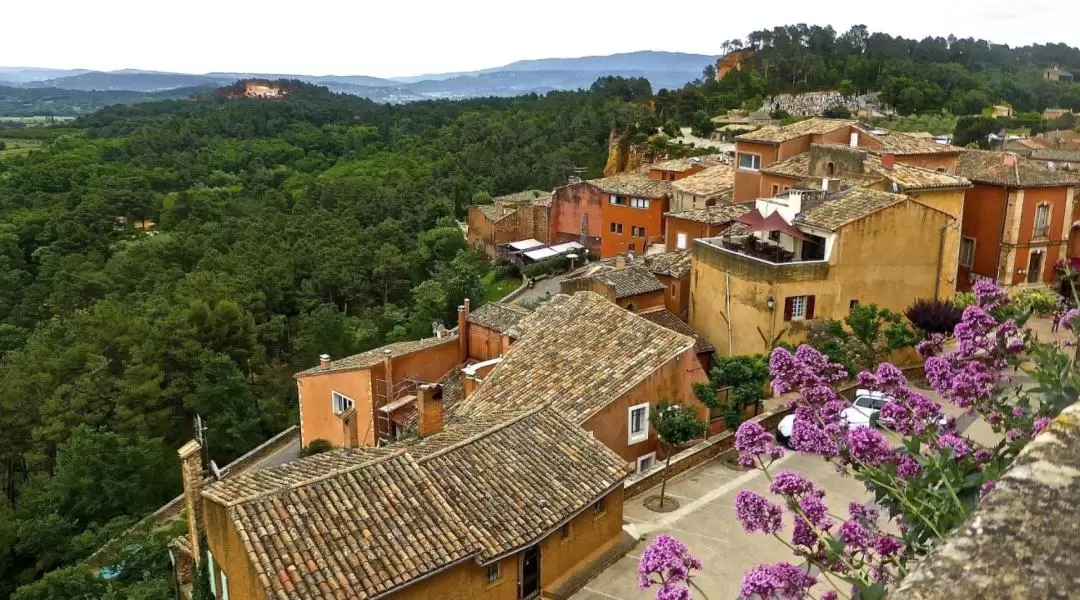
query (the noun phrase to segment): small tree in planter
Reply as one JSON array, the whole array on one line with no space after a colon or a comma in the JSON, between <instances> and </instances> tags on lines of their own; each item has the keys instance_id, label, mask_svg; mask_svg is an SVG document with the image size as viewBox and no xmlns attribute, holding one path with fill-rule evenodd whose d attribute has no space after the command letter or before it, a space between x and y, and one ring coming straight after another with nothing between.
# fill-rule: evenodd
<instances>
[{"instance_id":1,"label":"small tree in planter","mask_svg":"<svg viewBox=\"0 0 1080 600\"><path fill-rule=\"evenodd\" d=\"M694 409L680 404L668 404L666 399L661 401L651 418L651 425L657 432L658 438L665 448L666 460L657 510L665 510L666 483L668 478L668 469L673 452L675 448L704 435L707 430L707 424L698 419Z\"/></svg>"}]
</instances>

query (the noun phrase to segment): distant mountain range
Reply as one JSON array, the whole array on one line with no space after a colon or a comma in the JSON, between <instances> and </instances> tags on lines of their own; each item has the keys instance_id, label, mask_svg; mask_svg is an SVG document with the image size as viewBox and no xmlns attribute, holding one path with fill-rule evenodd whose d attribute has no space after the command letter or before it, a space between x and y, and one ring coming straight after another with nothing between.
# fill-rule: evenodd
<instances>
[{"instance_id":1,"label":"distant mountain range","mask_svg":"<svg viewBox=\"0 0 1080 600\"><path fill-rule=\"evenodd\" d=\"M221 73L192 74L137 70L95 71L78 69L66 70L19 67L0 67L0 86L28 89L48 88L79 91L161 93L184 88L216 87L230 84L239 79L294 79L327 87L332 91L366 97L379 102L399 103L431 99L518 95L587 88L600 76L647 77L655 89L680 87L700 76L704 68L715 61L715 56L669 52L643 51L605 56L542 59L518 61L501 67L468 72L446 73L387 79L365 76L325 76L261 73Z\"/></svg>"}]
</instances>

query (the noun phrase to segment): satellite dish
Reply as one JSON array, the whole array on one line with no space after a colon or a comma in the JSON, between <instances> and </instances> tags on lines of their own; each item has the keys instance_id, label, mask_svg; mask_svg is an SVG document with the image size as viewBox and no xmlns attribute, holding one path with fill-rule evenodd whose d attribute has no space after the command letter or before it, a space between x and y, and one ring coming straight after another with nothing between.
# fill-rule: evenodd
<instances>
[{"instance_id":1,"label":"satellite dish","mask_svg":"<svg viewBox=\"0 0 1080 600\"><path fill-rule=\"evenodd\" d=\"M223 474L212 459L210 462L210 468L216 480L220 481L223 477Z\"/></svg>"}]
</instances>

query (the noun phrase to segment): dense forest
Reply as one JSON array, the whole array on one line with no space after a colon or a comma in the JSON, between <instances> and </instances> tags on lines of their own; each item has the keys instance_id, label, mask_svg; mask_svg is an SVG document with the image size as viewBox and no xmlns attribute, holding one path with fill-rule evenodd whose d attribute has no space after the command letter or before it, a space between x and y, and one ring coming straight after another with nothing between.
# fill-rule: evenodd
<instances>
[{"instance_id":1,"label":"dense forest","mask_svg":"<svg viewBox=\"0 0 1080 600\"><path fill-rule=\"evenodd\" d=\"M658 126L648 108L648 82L608 79L587 92L389 106L291 81L284 101L230 100L223 96L110 107L57 128L25 129L48 143L42 150L0 161L0 426L0 598L165 598L170 587L162 532L126 547L114 558L107 583L77 564L103 543L180 492L176 448L192 436L192 418L199 413L206 423L210 457L221 466L296 421L295 372L314 365L320 352L339 357L397 340L430 336L433 321L450 322L463 297L480 298L491 264L466 246L456 221L475 199L565 183L570 167L586 167L588 177L601 175L610 133Z\"/></svg>"},{"instance_id":2,"label":"dense forest","mask_svg":"<svg viewBox=\"0 0 1080 600\"><path fill-rule=\"evenodd\" d=\"M674 119L683 125L700 125L702 115L713 116L733 108L758 109L765 97L777 94L834 89L848 96L880 91L882 101L902 115L948 112L954 115L975 115L993 104L1007 103L1019 112L1040 111L1048 107L1062 107L1080 111L1080 83L1064 83L1044 80L1043 69L1055 66L1080 76L1080 49L1063 44L1050 44L1015 47L970 38L938 37L916 40L870 31L864 26L855 26L840 35L833 28L800 24L753 32L744 39L724 42L723 51L745 50L752 52L739 69L730 72L717 82L715 67L707 67L703 79L680 90L660 91L655 102L664 120Z\"/></svg>"}]
</instances>

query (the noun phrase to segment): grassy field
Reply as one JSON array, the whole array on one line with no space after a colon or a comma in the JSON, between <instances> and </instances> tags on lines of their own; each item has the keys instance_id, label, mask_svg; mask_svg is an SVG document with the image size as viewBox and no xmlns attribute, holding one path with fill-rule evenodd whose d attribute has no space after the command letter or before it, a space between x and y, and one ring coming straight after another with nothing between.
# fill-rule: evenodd
<instances>
[{"instance_id":1,"label":"grassy field","mask_svg":"<svg viewBox=\"0 0 1080 600\"><path fill-rule=\"evenodd\" d=\"M500 300L508 294L518 288L521 284L521 280L516 278L495 279L495 271L493 270L483 277L482 281L484 288L483 303Z\"/></svg>"},{"instance_id":2,"label":"grassy field","mask_svg":"<svg viewBox=\"0 0 1080 600\"><path fill-rule=\"evenodd\" d=\"M25 154L42 146L42 140L17 139L5 138L2 134L2 130L0 130L0 144L4 149L0 150L0 160L14 156Z\"/></svg>"}]
</instances>

